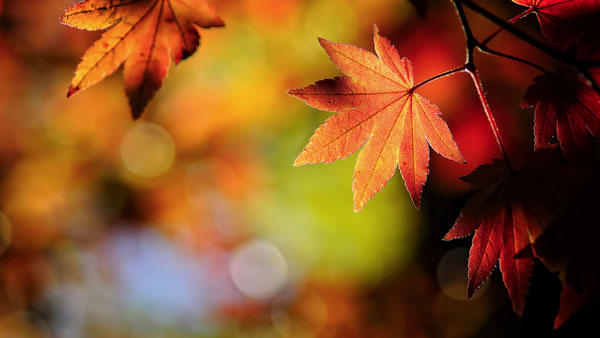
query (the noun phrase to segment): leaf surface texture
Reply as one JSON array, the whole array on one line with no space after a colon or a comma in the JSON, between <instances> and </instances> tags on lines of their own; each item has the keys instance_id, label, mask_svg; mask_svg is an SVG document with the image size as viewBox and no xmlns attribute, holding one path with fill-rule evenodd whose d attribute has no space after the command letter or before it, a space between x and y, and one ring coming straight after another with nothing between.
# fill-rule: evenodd
<instances>
[{"instance_id":1,"label":"leaf surface texture","mask_svg":"<svg viewBox=\"0 0 600 338\"><path fill-rule=\"evenodd\" d=\"M402 58L388 39L380 36L379 31L375 25L374 34L375 54L349 44L336 43L323 39L318 40L335 65L347 76L320 81L308 87L289 90L289 94L303 100L312 107L337 113L325 121L315 132L305 148L295 160L295 165L318 163L329 163L349 156L364 145L358 156L353 176L354 210L359 211L387 182L394 174L398 166L415 207L420 207L422 189L429 173L429 145L444 157L460 162L464 160L438 108L413 90L414 84L412 64L408 59Z\"/></svg>"}]
</instances>

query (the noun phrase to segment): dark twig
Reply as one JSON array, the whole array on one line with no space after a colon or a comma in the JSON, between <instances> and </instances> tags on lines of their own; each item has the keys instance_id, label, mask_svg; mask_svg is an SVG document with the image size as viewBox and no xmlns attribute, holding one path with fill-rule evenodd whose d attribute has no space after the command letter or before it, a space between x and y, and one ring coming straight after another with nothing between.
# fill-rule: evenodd
<instances>
[{"instance_id":1,"label":"dark twig","mask_svg":"<svg viewBox=\"0 0 600 338\"><path fill-rule=\"evenodd\" d=\"M579 60L571 55L556 49L542 42L508 22L485 9L471 0L452 0L456 7L457 4L463 4L484 17L498 25L503 29L511 33L520 39L550 56L558 60L568 64L575 68L591 85L594 90L600 93L600 84L592 77L590 75L589 69L592 67L596 67L600 66L600 61Z\"/></svg>"},{"instance_id":2,"label":"dark twig","mask_svg":"<svg viewBox=\"0 0 600 338\"><path fill-rule=\"evenodd\" d=\"M498 126L492 113L486 98L482 83L475 65L473 55L475 48L481 48L480 44L473 34L463 8L460 0L452 0L453 3L457 12L466 37L467 53L464 68L470 75L476 88L479 97L485 114L495 139L501 151L507 166L513 170L503 142L500 133Z\"/></svg>"},{"instance_id":3,"label":"dark twig","mask_svg":"<svg viewBox=\"0 0 600 338\"><path fill-rule=\"evenodd\" d=\"M429 83L430 82L459 72L465 71L465 65L458 67L439 74L425 80L413 86L409 91L411 93L413 92L420 87Z\"/></svg>"}]
</instances>

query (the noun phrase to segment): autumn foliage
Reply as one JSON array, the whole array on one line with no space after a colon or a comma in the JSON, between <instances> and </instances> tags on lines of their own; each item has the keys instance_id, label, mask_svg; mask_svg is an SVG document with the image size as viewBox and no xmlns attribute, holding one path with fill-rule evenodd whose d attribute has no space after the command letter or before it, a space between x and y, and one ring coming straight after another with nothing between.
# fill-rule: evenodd
<instances>
[{"instance_id":1,"label":"autumn foliage","mask_svg":"<svg viewBox=\"0 0 600 338\"><path fill-rule=\"evenodd\" d=\"M567 157L585 156L590 151L591 141L589 134L595 137L600 136L600 96L597 91L589 87L579 75L567 70L556 73L541 75L534 79L534 83L528 90L521 105L522 108L535 106L534 118L535 124L534 134L536 148L548 144L556 136L562 149Z\"/></svg>"},{"instance_id":2,"label":"autumn foliage","mask_svg":"<svg viewBox=\"0 0 600 338\"><path fill-rule=\"evenodd\" d=\"M474 233L468 264L468 297L472 296L488 277L499 262L502 278L515 312L522 315L536 256L552 270L561 270L547 260L545 251L533 249L549 241L543 231L549 227L567 227L566 223L554 222L555 218L568 217L558 210L568 209L567 202L551 198L569 191L565 178L572 175L572 170L558 163L563 161L549 145L558 141L565 157L580 164L589 161L593 142L589 136L600 137L600 92L597 75L599 63L597 49L600 45L597 30L600 8L600 0L512 0L527 9L509 21L504 21L471 1L453 0L466 37L467 57L464 65L440 74L415 85L410 61L400 56L389 40L380 36L378 28L374 26L374 39L376 55L354 46L318 39L335 65L347 76L318 82L306 88L294 89L287 92L320 110L337 112L318 128L294 164L329 163L346 157L361 148L354 171L354 211L359 211L390 179L398 166L412 200L417 208L421 205L421 194L429 172L429 146L445 157L460 162L464 160L438 108L415 92L419 87L439 78L464 71L471 76L492 131L504 158L478 168L462 179L476 188L476 192L466 204L451 230L445 235L444 240L460 238ZM526 64L546 73L536 77L524 96L521 108L535 107L534 118L535 152L526 163L517 168L511 163L484 91L473 56L475 50ZM597 294L597 275L581 277L576 283L566 270L576 269L575 262L570 261L562 269L563 289L560 309L555 321L555 327L562 325L567 318ZM489 48L488 43L505 28L562 63L556 72L551 72L536 63ZM483 40L476 39L463 8L468 7L500 24L502 28ZM510 25L532 13L537 15L541 31L551 45L545 45ZM595 218L578 220L585 223ZM521 254L529 249L530 255Z\"/></svg>"},{"instance_id":3,"label":"autumn foliage","mask_svg":"<svg viewBox=\"0 0 600 338\"><path fill-rule=\"evenodd\" d=\"M600 231L600 0L82 0L0 0L0 323L0 338L9 337L331 337L577 337L595 326L595 311L600 304L600 257L596 248Z\"/></svg>"}]
</instances>

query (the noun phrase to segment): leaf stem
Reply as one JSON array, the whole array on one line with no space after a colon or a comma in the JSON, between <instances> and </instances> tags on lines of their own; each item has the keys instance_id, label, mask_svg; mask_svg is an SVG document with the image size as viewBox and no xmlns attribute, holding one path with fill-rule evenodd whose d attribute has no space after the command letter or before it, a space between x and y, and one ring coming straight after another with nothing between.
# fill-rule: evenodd
<instances>
[{"instance_id":1,"label":"leaf stem","mask_svg":"<svg viewBox=\"0 0 600 338\"><path fill-rule=\"evenodd\" d=\"M509 59L526 64L539 70L546 73L550 73L549 71L534 63L515 56L510 55L493 50L487 47L487 42L489 42L498 31L482 42L476 39L473 34L463 9L461 5L459 12L459 16L467 37L467 46L469 53L467 60L467 64L470 60L472 64L472 55L473 49L477 48L479 51L493 55ZM523 17L532 11L531 10L527 10L508 21L512 23ZM458 5L462 3L462 0L457 0Z\"/></svg>"},{"instance_id":2,"label":"leaf stem","mask_svg":"<svg viewBox=\"0 0 600 338\"><path fill-rule=\"evenodd\" d=\"M573 64L574 60L569 56L543 43L532 36L509 23L470 0L454 0L468 7L504 29L534 47L551 56L556 59Z\"/></svg>"},{"instance_id":3,"label":"leaf stem","mask_svg":"<svg viewBox=\"0 0 600 338\"><path fill-rule=\"evenodd\" d=\"M512 24L519 20L523 18L534 11L532 7L531 7L512 18L507 21L508 23ZM505 29L502 25L494 32L486 38L480 43L483 46L487 46L487 44L501 32Z\"/></svg>"},{"instance_id":4,"label":"leaf stem","mask_svg":"<svg viewBox=\"0 0 600 338\"><path fill-rule=\"evenodd\" d=\"M480 77L477 70L467 70L472 79L479 97L481 103L493 133L495 139L501 151L508 168L512 170L512 167L502 140L499 129L488 104Z\"/></svg>"},{"instance_id":5,"label":"leaf stem","mask_svg":"<svg viewBox=\"0 0 600 338\"><path fill-rule=\"evenodd\" d=\"M491 49L484 45L482 45L478 43L477 45L477 49L484 53L501 57L519 62L528 65L541 71L547 74L551 73L550 71L546 69L539 65L524 59L511 55L507 54L494 50Z\"/></svg>"},{"instance_id":6,"label":"leaf stem","mask_svg":"<svg viewBox=\"0 0 600 338\"><path fill-rule=\"evenodd\" d=\"M525 42L557 60L564 62L574 67L591 85L593 89L600 93L600 85L594 78L590 76L589 68L599 66L599 61L580 60L568 54L562 52L542 42L508 22L485 9L471 0L452 0L455 6L463 4L471 9L499 26L504 30L506 30Z\"/></svg>"},{"instance_id":7,"label":"leaf stem","mask_svg":"<svg viewBox=\"0 0 600 338\"><path fill-rule=\"evenodd\" d=\"M420 87L425 85L431 82L444 77L466 70L466 65L461 66L444 72L436 75L425 80L415 85L411 88L410 88L408 92L411 93L413 92Z\"/></svg>"},{"instance_id":8,"label":"leaf stem","mask_svg":"<svg viewBox=\"0 0 600 338\"><path fill-rule=\"evenodd\" d=\"M474 36L461 3L463 0L451 0L456 10L466 37L467 53L464 68L467 73L471 76L489 124L495 139L502 153L504 159L508 167L512 170L512 167L501 137L499 129L488 103L485 94L481 80L474 62L473 54L475 49L482 49L478 40ZM483 48L487 48L484 45Z\"/></svg>"}]
</instances>

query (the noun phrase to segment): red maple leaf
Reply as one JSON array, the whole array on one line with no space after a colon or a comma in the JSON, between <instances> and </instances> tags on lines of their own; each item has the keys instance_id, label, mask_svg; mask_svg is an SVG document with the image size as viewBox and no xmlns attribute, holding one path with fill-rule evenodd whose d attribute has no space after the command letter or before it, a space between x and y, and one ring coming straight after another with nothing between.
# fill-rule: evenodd
<instances>
[{"instance_id":1,"label":"red maple leaf","mask_svg":"<svg viewBox=\"0 0 600 338\"><path fill-rule=\"evenodd\" d=\"M600 228L598 224L597 208L600 203L600 197L598 193L600 186L597 173L600 168L593 166L593 170L583 171L579 168L571 168L571 172L562 176L568 182L562 190L562 194L567 197L560 202L561 206L556 220L530 245L519 252L516 257L527 259L534 257L538 258L550 271L557 272L562 284L562 290L560 298L560 307L553 326L557 328L564 324L570 317L587 304L600 295L600 272L597 241L600 236Z\"/></svg>"},{"instance_id":2,"label":"red maple leaf","mask_svg":"<svg viewBox=\"0 0 600 338\"><path fill-rule=\"evenodd\" d=\"M562 289L560 297L560 307L554 322L555 329L562 326L570 317L600 294L600 272L596 263L598 255L595 249L596 242L599 235L598 226L592 222L587 216L570 217L568 221L563 219L549 227L532 245L521 250L517 256L518 260L537 258L552 272L558 272L562 285Z\"/></svg>"},{"instance_id":3,"label":"red maple leaf","mask_svg":"<svg viewBox=\"0 0 600 338\"><path fill-rule=\"evenodd\" d=\"M529 87L520 108L535 106L534 128L535 134L535 147L544 146L551 142L555 134L557 135L560 145L567 157L572 157L587 150L590 144L589 132L594 136L600 136L600 95L594 90L586 85L580 77L569 71L562 71L557 73L538 76L533 85Z\"/></svg>"},{"instance_id":4,"label":"red maple leaf","mask_svg":"<svg viewBox=\"0 0 600 338\"><path fill-rule=\"evenodd\" d=\"M319 42L332 60L347 77L322 80L308 87L289 90L288 93L319 109L338 113L329 118L317 129L304 150L295 161L295 166L313 163L329 163L348 156L365 144L358 157L355 168L353 184L354 198L354 210L359 211L386 183L394 174L398 166L414 204L419 207L423 185L428 177L429 145L444 157L460 162L464 161L447 125L441 118L439 109L413 90L414 84L412 65L408 59L402 58L389 40L380 36L376 25L374 31L374 44L377 55L352 45L331 42L321 38Z\"/></svg>"},{"instance_id":5,"label":"red maple leaf","mask_svg":"<svg viewBox=\"0 0 600 338\"><path fill-rule=\"evenodd\" d=\"M586 44L593 41L598 42L598 24L600 17L600 0L511 0L520 5L528 7L536 14L543 34L553 45L563 50L582 43Z\"/></svg>"},{"instance_id":6,"label":"red maple leaf","mask_svg":"<svg viewBox=\"0 0 600 338\"><path fill-rule=\"evenodd\" d=\"M552 166L547 166L543 160L552 156L552 152L539 153L521 170L511 170L503 161L495 160L493 164L481 166L463 179L478 189L462 210L460 215L453 227L442 239L450 240L466 236L474 232L468 265L468 294L470 298L488 277L499 260L500 270L515 312L521 315L529 288L529 281L533 267L533 258L514 258L517 253L531 245L552 217L549 198L557 191L549 191L554 187L546 183L557 175Z\"/></svg>"}]
</instances>

